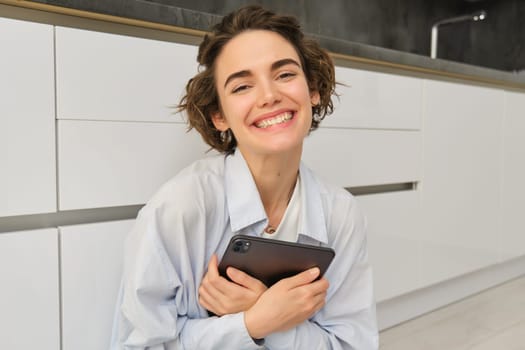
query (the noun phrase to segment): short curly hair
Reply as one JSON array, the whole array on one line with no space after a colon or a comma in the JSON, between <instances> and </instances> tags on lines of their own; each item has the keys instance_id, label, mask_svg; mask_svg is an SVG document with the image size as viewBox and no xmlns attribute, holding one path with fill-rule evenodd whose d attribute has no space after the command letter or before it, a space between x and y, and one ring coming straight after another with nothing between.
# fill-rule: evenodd
<instances>
[{"instance_id":1,"label":"short curly hair","mask_svg":"<svg viewBox=\"0 0 525 350\"><path fill-rule=\"evenodd\" d=\"M335 95L335 71L333 61L326 51L314 40L305 37L296 18L291 16L276 14L259 6L244 6L224 17L221 22L215 25L210 33L206 34L199 47L197 59L199 66L199 73L189 80L186 86L186 92L177 107L178 112L186 111L188 119L188 130L195 129L200 133L204 141L214 149L222 153L232 153L238 144L232 132L224 134L214 126L211 116L220 111L220 103L215 82L215 63L223 47L235 36L247 30L266 30L274 32L285 38L295 49L300 59L308 84L310 91L317 91L321 97L318 104L312 107L312 120L310 131L315 130L323 118L333 112L332 96Z\"/></svg>"}]
</instances>

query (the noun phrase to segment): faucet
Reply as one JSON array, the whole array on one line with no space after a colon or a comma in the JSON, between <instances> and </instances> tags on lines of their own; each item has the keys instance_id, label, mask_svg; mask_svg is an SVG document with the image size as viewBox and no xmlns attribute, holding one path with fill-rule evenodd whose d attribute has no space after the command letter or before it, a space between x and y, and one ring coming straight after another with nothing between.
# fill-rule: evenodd
<instances>
[{"instance_id":1,"label":"faucet","mask_svg":"<svg viewBox=\"0 0 525 350\"><path fill-rule=\"evenodd\" d=\"M437 56L438 30L439 26L444 25L467 21L481 21L485 19L487 15L486 11L482 10L471 14L459 16L441 20L437 22L432 26L431 35L431 58L435 59Z\"/></svg>"}]
</instances>

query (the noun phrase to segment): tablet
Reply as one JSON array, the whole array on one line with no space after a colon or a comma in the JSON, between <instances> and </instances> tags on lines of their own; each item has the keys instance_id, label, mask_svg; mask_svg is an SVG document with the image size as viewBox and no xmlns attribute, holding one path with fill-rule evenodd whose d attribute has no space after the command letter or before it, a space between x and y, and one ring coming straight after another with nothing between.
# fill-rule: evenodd
<instances>
[{"instance_id":1,"label":"tablet","mask_svg":"<svg viewBox=\"0 0 525 350\"><path fill-rule=\"evenodd\" d=\"M226 271L227 267L232 266L256 278L269 287L281 279L292 276L313 267L319 267L320 271L320 277L325 273L335 255L334 250L330 248L277 240L252 236L240 235L235 235L230 241L228 246L219 265L219 273L223 276L227 278Z\"/></svg>"}]
</instances>

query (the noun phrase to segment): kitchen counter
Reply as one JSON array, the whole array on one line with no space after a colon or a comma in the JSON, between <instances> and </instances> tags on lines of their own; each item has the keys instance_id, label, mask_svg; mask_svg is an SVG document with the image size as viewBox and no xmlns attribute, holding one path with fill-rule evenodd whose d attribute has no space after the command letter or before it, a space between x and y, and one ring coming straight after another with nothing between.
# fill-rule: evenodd
<instances>
[{"instance_id":1,"label":"kitchen counter","mask_svg":"<svg viewBox=\"0 0 525 350\"><path fill-rule=\"evenodd\" d=\"M212 25L220 20L220 16L162 4L159 0L155 1L149 0L108 1L70 0L36 0L32 1L12 0L0 0L4 4L108 21L128 24L143 27L178 32L195 35L203 35ZM336 59L343 59L359 63L379 65L388 68L401 69L419 73L436 75L513 88L525 89L525 75L445 60L435 59L425 56L353 42L337 39L314 35L308 35L319 40L321 45L331 52Z\"/></svg>"}]
</instances>

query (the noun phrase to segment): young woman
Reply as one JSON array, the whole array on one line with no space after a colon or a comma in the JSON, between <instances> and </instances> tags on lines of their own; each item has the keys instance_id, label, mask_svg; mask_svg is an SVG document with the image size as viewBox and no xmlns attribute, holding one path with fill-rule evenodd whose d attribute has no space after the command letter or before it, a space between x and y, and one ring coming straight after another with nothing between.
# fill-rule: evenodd
<instances>
[{"instance_id":1,"label":"young woman","mask_svg":"<svg viewBox=\"0 0 525 350\"><path fill-rule=\"evenodd\" d=\"M347 191L322 183L301 161L303 140L331 112L335 83L333 62L317 43L304 37L295 18L277 15L260 7L251 6L240 9L225 17L204 39L199 48L198 60L203 70L187 83L186 94L178 108L187 113L190 127L196 129L207 143L223 154L198 161L185 169L163 186L139 213L135 226L126 242L123 281L119 298L112 345L113 349L303 349L377 349L378 342L371 272L367 259L365 221L353 198ZM269 288L244 272L230 267L227 271L230 281L219 275L217 264L233 234L244 234L332 247L336 256L325 276L319 279L319 270L314 268L281 280Z\"/></svg>"}]
</instances>

